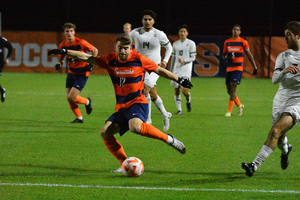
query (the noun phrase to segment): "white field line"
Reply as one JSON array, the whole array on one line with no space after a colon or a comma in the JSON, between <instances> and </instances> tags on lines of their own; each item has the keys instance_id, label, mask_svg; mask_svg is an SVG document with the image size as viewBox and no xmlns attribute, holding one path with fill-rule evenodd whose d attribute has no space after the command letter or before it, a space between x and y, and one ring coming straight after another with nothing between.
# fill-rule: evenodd
<instances>
[{"instance_id":1,"label":"white field line","mask_svg":"<svg viewBox=\"0 0 300 200\"><path fill-rule=\"evenodd\" d=\"M221 189L215 188L217 189L199 188L177 188L157 187L136 187L116 186L112 186L92 185L76 185L56 184L52 184L32 183L0 183L0 185L7 186L33 186L54 187L60 187L81 188L90 188L111 189L118 189L139 190L156 190L177 191L201 191L222 192L240 192L261 193L283 193L296 194L300 194L300 191L290 190L259 190L239 189Z\"/></svg>"},{"instance_id":2,"label":"white field line","mask_svg":"<svg viewBox=\"0 0 300 200\"><path fill-rule=\"evenodd\" d=\"M6 92L8 93L20 95L35 95L52 96L64 96L67 94L63 93L47 93L31 92ZM212 100L219 101L228 100L228 98L210 98L196 97L192 97L192 99L207 100ZM247 99L247 101L273 101L273 99L263 99L257 98L259 99ZM93 94L93 96L105 96L103 95L97 94ZM159 96L166 98L166 96L162 95ZM113 95L105 95L108 96L115 96Z\"/></svg>"}]
</instances>

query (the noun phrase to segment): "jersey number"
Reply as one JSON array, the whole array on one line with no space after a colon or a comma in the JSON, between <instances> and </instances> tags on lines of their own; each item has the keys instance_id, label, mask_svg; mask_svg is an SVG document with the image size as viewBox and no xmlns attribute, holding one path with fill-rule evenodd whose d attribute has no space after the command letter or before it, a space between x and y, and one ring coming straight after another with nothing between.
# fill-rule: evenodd
<instances>
[{"instance_id":1,"label":"jersey number","mask_svg":"<svg viewBox=\"0 0 300 200\"><path fill-rule=\"evenodd\" d=\"M143 42L143 46L144 50L146 48L148 48L149 50L150 44L149 42Z\"/></svg>"},{"instance_id":2,"label":"jersey number","mask_svg":"<svg viewBox=\"0 0 300 200\"><path fill-rule=\"evenodd\" d=\"M183 56L183 50L179 50L178 52L179 56Z\"/></svg>"}]
</instances>

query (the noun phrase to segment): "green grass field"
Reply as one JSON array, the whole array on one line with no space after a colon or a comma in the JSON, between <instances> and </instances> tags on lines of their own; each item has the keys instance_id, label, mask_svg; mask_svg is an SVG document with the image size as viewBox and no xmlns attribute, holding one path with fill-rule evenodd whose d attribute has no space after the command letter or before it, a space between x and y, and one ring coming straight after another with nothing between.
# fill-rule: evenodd
<instances>
[{"instance_id":1,"label":"green grass field","mask_svg":"<svg viewBox=\"0 0 300 200\"><path fill-rule=\"evenodd\" d=\"M299 173L300 169L299 154L299 125L287 134L294 151L290 154L290 166L284 172L280 167L280 152L278 148L261 166L251 179L247 177L241 167L242 162L252 162L265 141L271 125L272 100L279 85L273 86L270 79L243 79L237 93L245 108L242 116L237 116L238 109L234 107L232 118L225 117L229 97L225 90L224 78L193 78L192 101L193 111L186 113L185 100L182 96L184 115L177 116L174 100L174 92L169 80L160 78L158 82L158 92L164 102L166 109L174 114L171 120L171 126L168 132L174 135L185 144L187 151L184 156L160 141L138 136L129 131L123 136L115 135L124 148L127 156L136 156L143 161L145 168L143 175L138 178L129 178L120 174L113 174L109 172L119 167L119 163L105 147L99 133L106 119L114 112L115 100L112 84L108 76L91 75L87 84L82 93L83 97L91 97L93 101L93 113L86 115L84 106L80 105L84 120L84 124L73 124L69 122L75 119L67 103L64 86L66 74L10 73L4 72L0 78L0 84L7 90L5 103L0 103L0 199L114 199L279 199L300 199L300 190ZM152 125L163 130L162 117L153 104L152 109Z\"/></svg>"}]
</instances>

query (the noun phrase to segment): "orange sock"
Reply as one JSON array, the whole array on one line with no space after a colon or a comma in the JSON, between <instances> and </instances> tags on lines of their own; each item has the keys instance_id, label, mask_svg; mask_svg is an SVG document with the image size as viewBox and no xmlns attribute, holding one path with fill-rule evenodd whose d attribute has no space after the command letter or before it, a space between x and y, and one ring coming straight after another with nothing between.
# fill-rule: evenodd
<instances>
[{"instance_id":1,"label":"orange sock","mask_svg":"<svg viewBox=\"0 0 300 200\"><path fill-rule=\"evenodd\" d=\"M141 128L141 130L140 135L151 138L156 139L162 140L162 141L166 142L168 138L168 135L162 132L150 124L146 123L142 123Z\"/></svg>"},{"instance_id":2,"label":"orange sock","mask_svg":"<svg viewBox=\"0 0 300 200\"><path fill-rule=\"evenodd\" d=\"M72 101L68 101L71 109L73 113L74 113L77 118L82 116L82 115L78 107L78 104L77 104Z\"/></svg>"},{"instance_id":3,"label":"orange sock","mask_svg":"<svg viewBox=\"0 0 300 200\"><path fill-rule=\"evenodd\" d=\"M88 101L87 98L82 97L79 95L78 94L74 102L78 104L85 104L86 105Z\"/></svg>"},{"instance_id":4,"label":"orange sock","mask_svg":"<svg viewBox=\"0 0 300 200\"><path fill-rule=\"evenodd\" d=\"M230 99L228 107L227 112L231 112L233 108L234 104L234 101L231 101Z\"/></svg>"},{"instance_id":5,"label":"orange sock","mask_svg":"<svg viewBox=\"0 0 300 200\"><path fill-rule=\"evenodd\" d=\"M238 97L236 95L235 101L234 99L235 104L239 107L241 106L241 102L240 102Z\"/></svg>"},{"instance_id":6,"label":"orange sock","mask_svg":"<svg viewBox=\"0 0 300 200\"><path fill-rule=\"evenodd\" d=\"M125 159L127 159L127 157L121 144L116 140L114 136L111 136L105 139L103 139L103 141L107 149L112 153L115 158L117 158L121 164L122 164Z\"/></svg>"}]
</instances>

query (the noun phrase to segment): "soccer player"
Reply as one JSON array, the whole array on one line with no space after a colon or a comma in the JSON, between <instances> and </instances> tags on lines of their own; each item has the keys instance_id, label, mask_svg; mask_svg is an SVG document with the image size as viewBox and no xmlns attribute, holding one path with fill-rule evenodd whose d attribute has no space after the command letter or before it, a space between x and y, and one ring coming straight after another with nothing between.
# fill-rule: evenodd
<instances>
[{"instance_id":1,"label":"soccer player","mask_svg":"<svg viewBox=\"0 0 300 200\"><path fill-rule=\"evenodd\" d=\"M173 47L171 63L171 69L170 69L175 75L180 76L189 77L191 80L193 60L194 61L196 57L196 47L195 42L187 38L189 29L187 25L182 25L179 30L179 37L181 38L173 43ZM187 111L190 112L192 108L191 103L191 95L188 89L189 88L181 88L181 87L177 82L173 81L171 81L171 86L173 86L175 90L175 93L174 98L177 109L178 110L176 114L182 114L181 99L180 90L181 90L186 99Z\"/></svg>"},{"instance_id":2,"label":"soccer player","mask_svg":"<svg viewBox=\"0 0 300 200\"><path fill-rule=\"evenodd\" d=\"M242 163L242 167L246 172L247 176L251 177L257 169L277 147L281 150L281 167L284 171L288 167L289 161L289 154L292 150L292 145L288 144L288 140L286 136L288 130L297 125L300 119L300 68L299 70L300 62L300 22L296 21L291 21L284 26L285 39L288 47L288 50L279 54L276 60L274 73L272 79L272 83L275 84L279 83L279 87L273 101L272 120L273 125L270 131L269 131L267 139L260 151L252 163Z\"/></svg>"},{"instance_id":3,"label":"soccer player","mask_svg":"<svg viewBox=\"0 0 300 200\"><path fill-rule=\"evenodd\" d=\"M230 96L229 104L227 111L225 115L226 117L230 117L234 104L236 104L239 109L238 116L242 115L242 113L244 106L236 95L236 89L238 85L241 81L243 70L244 54L245 52L249 60L254 68L253 75L257 75L257 67L253 57L250 51L248 42L240 37L241 31L241 26L237 24L233 26L232 33L232 38L226 39L224 43L223 54L223 58L227 64L227 68L226 83L227 92Z\"/></svg>"},{"instance_id":4,"label":"soccer player","mask_svg":"<svg viewBox=\"0 0 300 200\"><path fill-rule=\"evenodd\" d=\"M5 37L1 37L0 35L0 76L1 76L4 66L4 64L8 64L11 56L12 55L12 51L13 49L11 44ZM5 88L2 88L0 84L1 101L2 102L6 101L5 100ZM4 58L4 51L3 49L4 47L7 48L8 52L5 59Z\"/></svg>"},{"instance_id":5,"label":"soccer player","mask_svg":"<svg viewBox=\"0 0 300 200\"><path fill-rule=\"evenodd\" d=\"M70 123L83 123L83 117L77 104L85 104L87 114L91 114L92 110L91 98L84 98L79 95L85 85L87 81L89 76L89 72L91 71L93 66L88 63L80 61L75 60L70 57L67 57L68 61L69 67L68 73L66 81L66 89L67 97L71 110L76 115L76 119ZM63 25L63 29L66 40L63 41L59 46L59 48L63 48L73 50L84 52L92 52L93 57L98 55L98 49L86 41L86 40L75 37L75 32L76 26L71 23L66 23ZM64 61L65 55L59 55L59 61L55 67L58 71L62 65Z\"/></svg>"},{"instance_id":6,"label":"soccer player","mask_svg":"<svg viewBox=\"0 0 300 200\"><path fill-rule=\"evenodd\" d=\"M183 154L186 152L184 144L172 136L164 133L152 126L151 124L145 123L148 115L149 107L144 92L144 77L146 71L150 73L152 72L169 79L176 81L184 87L192 87L191 83L187 77L182 78L175 75L171 72L157 65L157 64L146 57L134 51L131 51L131 37L123 33L116 38L115 50L117 51L104 56L100 56L96 57L82 52L64 49L54 49L49 51L48 55L53 54L67 54L75 59L87 62L91 64L96 65L107 70L111 78L114 87L116 98L116 102L115 113L109 117L100 132L106 147L121 164L127 157L121 144L115 139L114 134L119 133L121 136L129 130L136 134L147 137L160 140L168 144ZM121 167L119 168L114 172L121 172Z\"/></svg>"},{"instance_id":7,"label":"soccer player","mask_svg":"<svg viewBox=\"0 0 300 200\"><path fill-rule=\"evenodd\" d=\"M123 26L123 30L125 34L129 35L129 33L130 33L132 29L132 25L129 23L125 23ZM136 43L132 42L132 50L136 51L135 50L135 44Z\"/></svg>"},{"instance_id":8,"label":"soccer player","mask_svg":"<svg viewBox=\"0 0 300 200\"><path fill-rule=\"evenodd\" d=\"M144 10L141 14L143 27L137 28L131 31L129 34L135 43L136 51L147 57L154 62L164 68L167 68L167 63L169 59L172 52L172 47L169 40L164 32L157 29L153 27L156 17L156 13L151 10ZM145 93L149 106L149 115L146 122L151 124L151 100L163 116L164 132L168 130L170 126L170 121L172 114L165 109L162 99L158 96L156 88L156 83L159 77L156 73L151 73L146 72L145 81ZM161 60L161 46L166 48L165 56L162 62Z\"/></svg>"}]
</instances>

